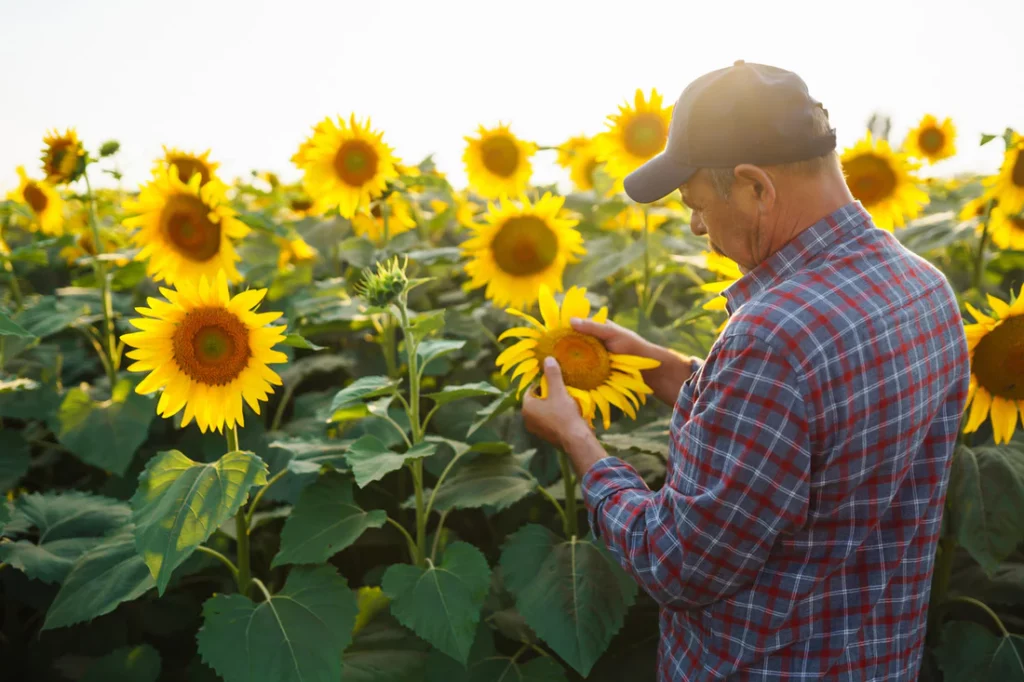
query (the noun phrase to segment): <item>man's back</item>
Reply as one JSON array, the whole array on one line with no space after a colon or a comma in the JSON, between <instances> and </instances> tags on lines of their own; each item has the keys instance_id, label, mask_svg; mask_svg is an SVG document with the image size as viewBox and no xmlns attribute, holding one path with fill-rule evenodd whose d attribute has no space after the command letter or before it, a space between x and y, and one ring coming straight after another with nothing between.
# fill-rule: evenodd
<instances>
[{"instance_id":1,"label":"man's back","mask_svg":"<svg viewBox=\"0 0 1024 682\"><path fill-rule=\"evenodd\" d=\"M676 440L667 483L684 495L713 494L722 474L718 455L683 443L695 428L706 434L726 425L731 417L701 408L732 356L758 343L786 358L798 380L809 455L805 464L777 462L752 473L750 479L787 490L785 479L800 477L786 466L810 466L802 486L806 498L792 523L775 537L767 556L758 561L740 552L725 560L738 578L714 588L696 609L663 609L662 679L772 679L911 680L916 676L925 629L928 590L951 457L969 385L968 353L955 298L944 277L932 265L903 249L891 234L874 228L858 204L849 205L806 231L726 292L733 317L699 372L683 386L673 422ZM766 421L779 418L771 411L772 377L753 378ZM748 438L784 439L782 430L765 430ZM701 573L714 573L716 557L709 553ZM743 374L758 372L748 361Z\"/></svg>"}]
</instances>

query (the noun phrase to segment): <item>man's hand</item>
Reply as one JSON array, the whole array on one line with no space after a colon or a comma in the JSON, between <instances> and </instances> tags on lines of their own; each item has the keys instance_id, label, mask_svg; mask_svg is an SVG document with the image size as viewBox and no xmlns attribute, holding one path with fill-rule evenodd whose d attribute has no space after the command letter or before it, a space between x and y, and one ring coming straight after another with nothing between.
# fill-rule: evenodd
<instances>
[{"instance_id":1,"label":"man's hand","mask_svg":"<svg viewBox=\"0 0 1024 682\"><path fill-rule=\"evenodd\" d=\"M609 321L601 323L588 319L572 318L571 323L574 330L600 339L611 353L634 355L661 361L660 367L642 371L642 375L646 384L652 388L656 397L663 402L670 406L674 405L682 385L691 374L690 359L671 350L649 342L634 332Z\"/></svg>"}]
</instances>

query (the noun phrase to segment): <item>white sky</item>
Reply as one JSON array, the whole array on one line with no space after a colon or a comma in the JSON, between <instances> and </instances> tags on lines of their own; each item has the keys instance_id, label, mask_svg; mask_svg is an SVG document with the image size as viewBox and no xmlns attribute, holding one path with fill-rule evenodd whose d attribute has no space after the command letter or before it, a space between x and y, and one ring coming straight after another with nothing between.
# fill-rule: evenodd
<instances>
[{"instance_id":1,"label":"white sky","mask_svg":"<svg viewBox=\"0 0 1024 682\"><path fill-rule=\"evenodd\" d=\"M978 148L979 133L1024 126L1024 3L1017 0L861 0L839 4L822 1L546 0L402 0L374 1L139 0L0 0L0 193L16 185L15 166L25 164L36 175L42 135L50 127L74 126L91 150L110 137L121 141L120 165L128 186L144 181L163 144L199 151L210 148L226 179L257 169L273 170L289 181L300 176L288 160L314 123L329 114L369 116L405 163L415 163L430 152L456 186L463 186L462 139L481 123L511 122L513 133L552 146L575 134L600 132L605 118L638 88L658 88L673 103L689 80L741 58L795 70L807 81L812 95L825 103L843 146L860 136L873 109L892 114L894 142L926 111L953 118L959 129L959 157L937 167L937 175L963 170L995 171L1001 155L998 142ZM564 179L552 152L540 152L534 162L537 182Z\"/></svg>"}]
</instances>

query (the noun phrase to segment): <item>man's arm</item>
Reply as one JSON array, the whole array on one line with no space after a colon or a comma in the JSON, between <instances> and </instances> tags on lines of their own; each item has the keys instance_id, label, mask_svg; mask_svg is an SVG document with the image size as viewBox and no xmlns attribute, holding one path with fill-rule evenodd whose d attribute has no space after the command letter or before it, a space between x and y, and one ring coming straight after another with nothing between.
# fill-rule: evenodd
<instances>
[{"instance_id":1,"label":"man's arm","mask_svg":"<svg viewBox=\"0 0 1024 682\"><path fill-rule=\"evenodd\" d=\"M715 602L753 583L778 536L801 526L806 521L810 470L809 424L804 409L803 380L782 354L756 338L724 340L715 358L706 364L698 398L671 446L673 473L659 492L652 492L633 468L618 458L606 456L593 434L574 425L561 442L582 476L583 489L593 528L628 572L664 607L689 608ZM684 469L699 470L704 486L689 484L681 477Z\"/></svg>"}]
</instances>

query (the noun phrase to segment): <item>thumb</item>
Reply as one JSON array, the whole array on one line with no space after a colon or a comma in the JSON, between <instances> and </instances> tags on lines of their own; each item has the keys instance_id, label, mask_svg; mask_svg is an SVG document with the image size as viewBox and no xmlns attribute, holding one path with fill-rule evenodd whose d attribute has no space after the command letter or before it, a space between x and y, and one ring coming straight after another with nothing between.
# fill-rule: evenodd
<instances>
[{"instance_id":1,"label":"thumb","mask_svg":"<svg viewBox=\"0 0 1024 682\"><path fill-rule=\"evenodd\" d=\"M548 356L544 362L544 372L548 385L548 395L550 396L554 393L564 393L565 389L562 375L560 367L556 359L552 356Z\"/></svg>"}]
</instances>

